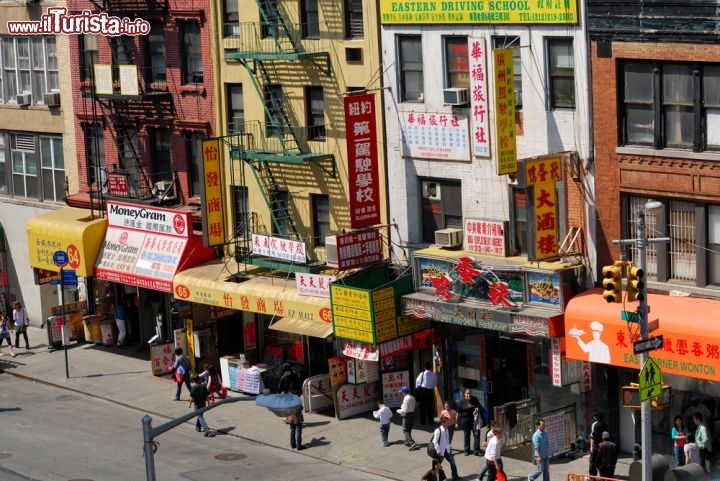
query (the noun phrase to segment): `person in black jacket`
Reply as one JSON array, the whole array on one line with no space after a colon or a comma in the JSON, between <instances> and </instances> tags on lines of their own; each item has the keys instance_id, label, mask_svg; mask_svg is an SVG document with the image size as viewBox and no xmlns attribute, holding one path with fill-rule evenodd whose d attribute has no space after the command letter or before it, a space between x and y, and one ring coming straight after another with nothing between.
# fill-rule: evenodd
<instances>
[{"instance_id":1,"label":"person in black jacket","mask_svg":"<svg viewBox=\"0 0 720 481\"><path fill-rule=\"evenodd\" d=\"M283 373L279 381L278 388L278 393L290 393L299 395L301 391L301 381L300 377L291 366L288 362L283 365Z\"/></svg>"},{"instance_id":2,"label":"person in black jacket","mask_svg":"<svg viewBox=\"0 0 720 481\"><path fill-rule=\"evenodd\" d=\"M473 396L468 388L464 390L463 398L459 403L456 420L456 428L461 427L464 433L464 451L466 456L471 454L470 444L471 434L474 438L473 449L473 454L480 456L480 433L474 429L474 415L475 409L483 409L477 397Z\"/></svg>"},{"instance_id":3,"label":"person in black jacket","mask_svg":"<svg viewBox=\"0 0 720 481\"><path fill-rule=\"evenodd\" d=\"M598 465L596 459L597 447L602 441L602 433L608 431L608 427L603 420L601 412L596 411L593 415L594 421L591 426L590 445L589 474L595 476L598 474Z\"/></svg>"}]
</instances>

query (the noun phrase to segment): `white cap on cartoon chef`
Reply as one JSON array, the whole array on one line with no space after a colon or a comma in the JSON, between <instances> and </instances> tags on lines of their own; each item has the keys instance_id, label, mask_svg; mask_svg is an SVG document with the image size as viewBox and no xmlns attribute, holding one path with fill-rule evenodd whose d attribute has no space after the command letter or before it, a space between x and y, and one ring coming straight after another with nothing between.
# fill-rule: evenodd
<instances>
[{"instance_id":1,"label":"white cap on cartoon chef","mask_svg":"<svg viewBox=\"0 0 720 481\"><path fill-rule=\"evenodd\" d=\"M605 329L604 328L603 324L597 321L593 321L590 325L590 327L593 331L597 331L601 332Z\"/></svg>"}]
</instances>

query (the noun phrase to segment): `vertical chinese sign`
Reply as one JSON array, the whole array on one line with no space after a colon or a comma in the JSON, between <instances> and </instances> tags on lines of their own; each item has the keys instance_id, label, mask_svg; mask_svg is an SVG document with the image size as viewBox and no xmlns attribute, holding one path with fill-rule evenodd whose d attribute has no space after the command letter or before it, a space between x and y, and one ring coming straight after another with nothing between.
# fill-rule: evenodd
<instances>
[{"instance_id":1,"label":"vertical chinese sign","mask_svg":"<svg viewBox=\"0 0 720 481\"><path fill-rule=\"evenodd\" d=\"M535 235L535 260L541 260L556 257L558 252L557 193L556 182L562 179L561 160L559 156L526 161L526 181L528 186L533 188L533 200Z\"/></svg>"},{"instance_id":2,"label":"vertical chinese sign","mask_svg":"<svg viewBox=\"0 0 720 481\"><path fill-rule=\"evenodd\" d=\"M497 146L498 175L517 173L517 159L515 129L515 109L514 76L512 49L500 49L494 51L495 115Z\"/></svg>"},{"instance_id":3,"label":"vertical chinese sign","mask_svg":"<svg viewBox=\"0 0 720 481\"><path fill-rule=\"evenodd\" d=\"M380 223L380 185L378 167L376 114L375 109L374 94L351 95L344 98L344 107L348 156L351 225L352 229L374 225Z\"/></svg>"},{"instance_id":4,"label":"vertical chinese sign","mask_svg":"<svg viewBox=\"0 0 720 481\"><path fill-rule=\"evenodd\" d=\"M489 133L486 64L487 66L485 43L484 38L474 37L470 37L468 46L469 58L472 123L472 151L475 156L486 157L490 157L490 146Z\"/></svg>"},{"instance_id":5,"label":"vertical chinese sign","mask_svg":"<svg viewBox=\"0 0 720 481\"><path fill-rule=\"evenodd\" d=\"M225 244L224 207L223 209L220 145L220 139L205 139L202 143L202 162L200 174L203 178L201 194L203 237L205 247Z\"/></svg>"}]
</instances>

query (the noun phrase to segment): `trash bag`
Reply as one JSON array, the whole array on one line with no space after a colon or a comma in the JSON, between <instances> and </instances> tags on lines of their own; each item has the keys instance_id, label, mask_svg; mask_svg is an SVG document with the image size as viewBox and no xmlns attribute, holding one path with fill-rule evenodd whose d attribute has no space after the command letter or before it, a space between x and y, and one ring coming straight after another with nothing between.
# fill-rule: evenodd
<instances>
[{"instance_id":1,"label":"trash bag","mask_svg":"<svg viewBox=\"0 0 720 481\"><path fill-rule=\"evenodd\" d=\"M276 415L280 417L285 417L291 415L296 411L297 407L302 405L302 402L299 396L289 393L280 394L258 395L256 398L256 405L267 408Z\"/></svg>"}]
</instances>

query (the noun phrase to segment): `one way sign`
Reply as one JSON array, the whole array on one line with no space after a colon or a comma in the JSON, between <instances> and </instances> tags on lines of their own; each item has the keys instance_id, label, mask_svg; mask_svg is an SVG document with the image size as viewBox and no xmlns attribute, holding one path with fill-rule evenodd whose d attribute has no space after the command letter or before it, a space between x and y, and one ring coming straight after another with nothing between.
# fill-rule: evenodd
<instances>
[{"instance_id":1,"label":"one way sign","mask_svg":"<svg viewBox=\"0 0 720 481\"><path fill-rule=\"evenodd\" d=\"M639 354L647 352L661 348L663 345L663 336L661 335L659 336L653 337L646 340L634 342L633 347L634 354Z\"/></svg>"}]
</instances>

